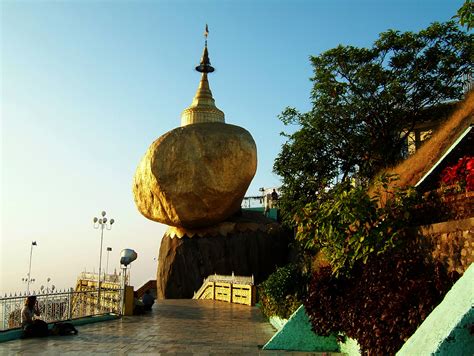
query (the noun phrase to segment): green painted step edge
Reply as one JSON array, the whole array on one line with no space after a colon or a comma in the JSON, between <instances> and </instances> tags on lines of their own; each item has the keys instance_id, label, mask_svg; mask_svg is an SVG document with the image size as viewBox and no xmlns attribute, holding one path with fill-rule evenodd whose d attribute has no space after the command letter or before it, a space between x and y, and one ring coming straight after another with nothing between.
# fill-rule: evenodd
<instances>
[{"instance_id":1,"label":"green painted step edge","mask_svg":"<svg viewBox=\"0 0 474 356\"><path fill-rule=\"evenodd\" d=\"M278 331L282 329L284 325L288 322L288 319L284 319L277 316L270 316L269 319L270 324Z\"/></svg>"},{"instance_id":2,"label":"green painted step edge","mask_svg":"<svg viewBox=\"0 0 474 356\"><path fill-rule=\"evenodd\" d=\"M72 320L59 321L62 322L69 322L76 326L112 320L119 318L119 316L115 314L107 314L103 315L86 317ZM21 328L17 328L13 329L4 331L0 331L0 343L17 339L20 339L22 332ZM55 322L51 323L48 323L48 328L51 329Z\"/></svg>"},{"instance_id":3,"label":"green painted step edge","mask_svg":"<svg viewBox=\"0 0 474 356\"><path fill-rule=\"evenodd\" d=\"M319 352L339 352L340 348L335 336L331 336L325 337L316 335L312 330L310 322L303 305L301 305L291 316L281 330L275 333L273 337L263 346L263 350L281 350L304 351L310 352L314 351Z\"/></svg>"},{"instance_id":4,"label":"green painted step edge","mask_svg":"<svg viewBox=\"0 0 474 356\"><path fill-rule=\"evenodd\" d=\"M474 338L470 333L470 328L474 323L474 267L472 263L460 279L456 282L440 304L436 307L418 328L414 334L410 337L398 352L396 356L413 355L447 355L474 355Z\"/></svg>"}]
</instances>

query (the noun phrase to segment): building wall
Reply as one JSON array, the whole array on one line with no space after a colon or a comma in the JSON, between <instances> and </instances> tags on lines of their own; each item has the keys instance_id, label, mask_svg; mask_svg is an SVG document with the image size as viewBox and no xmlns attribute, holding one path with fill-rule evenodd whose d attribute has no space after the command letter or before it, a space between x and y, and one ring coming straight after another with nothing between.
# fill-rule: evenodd
<instances>
[{"instance_id":1,"label":"building wall","mask_svg":"<svg viewBox=\"0 0 474 356\"><path fill-rule=\"evenodd\" d=\"M474 217L465 219L449 221L421 227L421 233L433 244L433 257L447 266L449 272L455 271L461 274L465 272L470 265L474 260Z\"/></svg>"}]
</instances>

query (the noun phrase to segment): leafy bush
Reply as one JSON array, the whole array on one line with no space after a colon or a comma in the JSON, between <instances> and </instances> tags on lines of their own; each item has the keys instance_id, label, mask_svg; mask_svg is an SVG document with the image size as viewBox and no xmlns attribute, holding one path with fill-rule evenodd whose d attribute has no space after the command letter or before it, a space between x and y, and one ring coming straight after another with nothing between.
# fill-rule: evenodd
<instances>
[{"instance_id":1,"label":"leafy bush","mask_svg":"<svg viewBox=\"0 0 474 356\"><path fill-rule=\"evenodd\" d=\"M309 204L295 217L298 228L296 239L307 252L314 253L318 252L322 253L331 266L334 274L338 275L342 274L349 275L354 265L359 261L365 263L370 256L380 254L394 248L402 248L406 241L400 238L407 228L446 220L452 215L447 205L441 201L440 196L435 192L423 195L418 193L413 187L403 188L394 187L392 183L399 178L394 175L383 175L376 181L374 190L370 195L363 186L353 186L348 182L340 183L319 200Z\"/></svg>"},{"instance_id":2,"label":"leafy bush","mask_svg":"<svg viewBox=\"0 0 474 356\"><path fill-rule=\"evenodd\" d=\"M269 276L267 280L260 284L258 291L261 305L261 310L266 317L277 316L287 319L302 303L302 296L307 284L307 279L303 274L299 265L295 264L290 264L283 267L278 268L274 273Z\"/></svg>"},{"instance_id":3,"label":"leafy bush","mask_svg":"<svg viewBox=\"0 0 474 356\"><path fill-rule=\"evenodd\" d=\"M440 213L445 213L441 207L439 197L433 194L424 196L419 194L412 188L400 189L391 184L397 178L393 176L381 176L377 189L369 195L362 186L353 187L347 182L338 185L318 201L307 205L297 217L298 226L297 239L308 251L321 253L330 265L316 269L304 303L315 332L320 335L342 333L357 340L365 354L394 354L440 301L453 282L442 265L433 263L427 242L407 233L407 227L429 223L431 219L436 219Z\"/></svg>"},{"instance_id":4,"label":"leafy bush","mask_svg":"<svg viewBox=\"0 0 474 356\"><path fill-rule=\"evenodd\" d=\"M395 354L442 298L454 281L454 276L448 276L443 266L426 260L417 245L413 244L402 249L391 250L379 255L372 255L364 265L361 261L357 261L350 276L335 276L330 268L322 268L314 274L309 290L308 297L304 300L305 307L312 323L313 329L318 335L326 335L339 332L357 340L360 345L363 354L384 355Z\"/></svg>"},{"instance_id":5,"label":"leafy bush","mask_svg":"<svg viewBox=\"0 0 474 356\"><path fill-rule=\"evenodd\" d=\"M380 254L396 246L400 242L399 237L404 228L412 224L416 206L422 202L422 198L413 188L399 189L388 191L388 185L397 178L388 175L380 178L379 187L371 197L363 186L352 187L349 182L344 182L336 186L323 200L308 204L296 218L298 225L297 240L301 242L306 250L321 251L331 265L334 274L349 274L355 263L359 261L365 263L371 254Z\"/></svg>"}]
</instances>

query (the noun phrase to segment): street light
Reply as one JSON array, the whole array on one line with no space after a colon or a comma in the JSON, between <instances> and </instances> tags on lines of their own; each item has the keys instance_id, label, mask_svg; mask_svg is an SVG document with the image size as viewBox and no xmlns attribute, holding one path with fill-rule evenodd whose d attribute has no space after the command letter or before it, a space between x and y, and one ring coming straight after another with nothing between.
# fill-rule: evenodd
<instances>
[{"instance_id":1,"label":"street light","mask_svg":"<svg viewBox=\"0 0 474 356\"><path fill-rule=\"evenodd\" d=\"M104 228L108 230L111 230L112 226L115 221L112 218L108 223L108 219L105 217L106 213L107 212L103 211L101 213L102 218L100 218L94 217L93 222L93 227L96 229L100 229L101 231L100 255L99 262L98 284L98 305L100 308L100 299L101 279L101 264L102 256L103 236Z\"/></svg>"},{"instance_id":2,"label":"street light","mask_svg":"<svg viewBox=\"0 0 474 356\"><path fill-rule=\"evenodd\" d=\"M108 266L109 258L109 254L112 250L112 248L111 247L107 247L107 258L106 267L106 271L105 275L109 274L108 273Z\"/></svg>"},{"instance_id":3,"label":"street light","mask_svg":"<svg viewBox=\"0 0 474 356\"><path fill-rule=\"evenodd\" d=\"M27 277L26 278L22 278L23 283L27 283L27 295L29 295L29 289L30 283L34 283L35 279L33 278L31 278L31 270L32 258L33 246L37 246L37 242L36 241L32 241L30 251L29 265Z\"/></svg>"},{"instance_id":4,"label":"street light","mask_svg":"<svg viewBox=\"0 0 474 356\"><path fill-rule=\"evenodd\" d=\"M21 279L23 283L28 283L28 280L30 284L33 284L35 282L35 278L28 278L28 276L25 278L23 278Z\"/></svg>"}]
</instances>

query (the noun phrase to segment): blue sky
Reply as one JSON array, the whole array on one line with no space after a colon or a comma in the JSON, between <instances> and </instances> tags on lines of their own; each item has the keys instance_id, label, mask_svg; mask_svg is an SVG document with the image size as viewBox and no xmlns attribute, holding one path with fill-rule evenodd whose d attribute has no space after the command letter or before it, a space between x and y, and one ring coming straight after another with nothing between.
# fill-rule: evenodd
<instances>
[{"instance_id":1,"label":"blue sky","mask_svg":"<svg viewBox=\"0 0 474 356\"><path fill-rule=\"evenodd\" d=\"M258 171L247 193L256 195L259 187L279 186L279 178L272 173L272 165L283 141L279 133L285 129L276 116L288 105L304 111L310 109L311 71L309 57L339 45L370 46L381 32L391 28L403 31L418 31L433 22L450 20L463 1L430 0L382 1L307 1L273 0L255 1L5 1L0 2L1 60L0 64L1 148L1 258L0 293L24 289L20 279L26 276L31 241L38 241L33 254L32 275L37 281L33 287L37 289L49 278L60 288L73 286L78 272L98 270L100 239L99 231L92 228L92 218L104 210L117 221L112 230L105 233L104 246L112 246L108 271L118 267L120 249L134 248L139 257L132 267L132 282L138 287L147 280L154 278L159 244L166 227L143 218L135 208L131 187L134 171L149 145L162 134L180 125L181 111L190 105L200 78L194 70L202 54L204 25L209 24L209 50L211 62L217 71L208 76L216 104L226 115L226 122L244 127L254 136L258 151Z\"/></svg>"}]
</instances>

